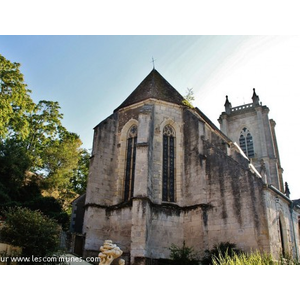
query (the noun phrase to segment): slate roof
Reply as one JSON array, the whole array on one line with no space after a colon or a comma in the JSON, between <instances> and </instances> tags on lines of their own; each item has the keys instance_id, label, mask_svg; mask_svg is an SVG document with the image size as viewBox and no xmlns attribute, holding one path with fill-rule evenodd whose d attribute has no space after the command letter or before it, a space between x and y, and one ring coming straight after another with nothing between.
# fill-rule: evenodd
<instances>
[{"instance_id":1,"label":"slate roof","mask_svg":"<svg viewBox=\"0 0 300 300\"><path fill-rule=\"evenodd\" d=\"M146 77L138 86L127 98L119 107L114 110L116 111L125 107L139 102L147 99L152 98L176 104L183 105L182 102L184 99L175 88L173 88L167 80L163 78L163 77L157 70L153 69Z\"/></svg>"}]
</instances>

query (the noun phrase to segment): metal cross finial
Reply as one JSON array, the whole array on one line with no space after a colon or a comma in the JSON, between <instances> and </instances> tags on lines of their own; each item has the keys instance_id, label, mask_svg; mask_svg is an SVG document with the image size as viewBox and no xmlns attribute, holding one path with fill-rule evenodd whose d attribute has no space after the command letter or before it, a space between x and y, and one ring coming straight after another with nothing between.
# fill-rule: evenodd
<instances>
[{"instance_id":1,"label":"metal cross finial","mask_svg":"<svg viewBox=\"0 0 300 300\"><path fill-rule=\"evenodd\" d=\"M155 60L152 56L153 69L155 69L155 65L154 62Z\"/></svg>"}]
</instances>

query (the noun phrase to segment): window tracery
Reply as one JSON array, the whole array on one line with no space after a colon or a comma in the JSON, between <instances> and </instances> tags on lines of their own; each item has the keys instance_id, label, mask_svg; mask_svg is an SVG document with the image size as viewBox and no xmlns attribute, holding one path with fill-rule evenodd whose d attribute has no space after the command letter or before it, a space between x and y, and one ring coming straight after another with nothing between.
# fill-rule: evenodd
<instances>
[{"instance_id":1,"label":"window tracery","mask_svg":"<svg viewBox=\"0 0 300 300\"><path fill-rule=\"evenodd\" d=\"M240 146L243 151L247 156L247 157L252 158L254 157L254 145L252 136L250 132L247 128L244 127L241 132L240 135L239 142Z\"/></svg>"},{"instance_id":2,"label":"window tracery","mask_svg":"<svg viewBox=\"0 0 300 300\"><path fill-rule=\"evenodd\" d=\"M135 164L136 160L136 155L137 133L137 127L138 126L134 125L130 127L130 128L127 135L127 139L126 160L125 180L124 195L124 200L126 201L133 197L134 187Z\"/></svg>"},{"instance_id":3,"label":"window tracery","mask_svg":"<svg viewBox=\"0 0 300 300\"><path fill-rule=\"evenodd\" d=\"M170 125L166 125L163 130L163 183L162 200L166 202L175 202L175 132L174 128Z\"/></svg>"}]
</instances>

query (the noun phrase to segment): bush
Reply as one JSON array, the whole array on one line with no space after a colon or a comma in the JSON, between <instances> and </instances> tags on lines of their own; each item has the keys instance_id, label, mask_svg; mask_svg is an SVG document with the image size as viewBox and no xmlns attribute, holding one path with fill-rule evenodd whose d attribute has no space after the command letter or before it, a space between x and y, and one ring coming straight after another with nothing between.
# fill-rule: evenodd
<instances>
[{"instance_id":1,"label":"bush","mask_svg":"<svg viewBox=\"0 0 300 300\"><path fill-rule=\"evenodd\" d=\"M36 196L36 197L31 200L32 201L26 201L28 202L23 205L32 210L38 210L44 214L44 215L50 217L48 218L54 219L61 225L63 230L65 230L65 231L69 229L69 217L67 213L63 210L62 205L59 200L52 197Z\"/></svg>"},{"instance_id":2,"label":"bush","mask_svg":"<svg viewBox=\"0 0 300 300\"><path fill-rule=\"evenodd\" d=\"M236 244L228 242L222 242L217 245L214 246L212 250L206 250L205 253L204 257L201 260L201 264L204 265L212 265L213 263L213 259L215 258L219 258L220 256L224 257L226 254L228 257L232 257L235 253L242 253L242 251L241 250L236 248Z\"/></svg>"},{"instance_id":3,"label":"bush","mask_svg":"<svg viewBox=\"0 0 300 300\"><path fill-rule=\"evenodd\" d=\"M5 214L5 223L1 232L1 236L3 241L12 245L22 247L22 256L26 256L31 257L32 255L38 257L43 257L52 255L56 251L58 250L59 244L59 240L60 228L55 220L50 219L38 211L31 211L30 209L17 207L8 209Z\"/></svg>"},{"instance_id":4,"label":"bush","mask_svg":"<svg viewBox=\"0 0 300 300\"><path fill-rule=\"evenodd\" d=\"M213 257L213 265L299 265L299 262L291 257L292 256L281 257L280 260L274 260L271 254L269 253L262 252L264 253L262 253L257 250L257 251L249 253L234 253L231 256L226 253L223 256L220 252L218 256Z\"/></svg>"},{"instance_id":5,"label":"bush","mask_svg":"<svg viewBox=\"0 0 300 300\"><path fill-rule=\"evenodd\" d=\"M257 251L256 252L250 253L241 253L239 254L235 253L231 256L229 256L226 252L224 256L221 252L219 255L213 258L213 264L216 265L268 265L281 264L275 261L274 261L270 253L261 253Z\"/></svg>"},{"instance_id":6,"label":"bush","mask_svg":"<svg viewBox=\"0 0 300 300\"><path fill-rule=\"evenodd\" d=\"M183 241L183 246L181 247L175 246L177 245L172 244L170 248L169 248L171 252L170 257L172 261L172 264L177 265L198 265L199 263L199 259L197 258L197 254L194 250L193 247L189 247L185 246L185 241Z\"/></svg>"}]
</instances>

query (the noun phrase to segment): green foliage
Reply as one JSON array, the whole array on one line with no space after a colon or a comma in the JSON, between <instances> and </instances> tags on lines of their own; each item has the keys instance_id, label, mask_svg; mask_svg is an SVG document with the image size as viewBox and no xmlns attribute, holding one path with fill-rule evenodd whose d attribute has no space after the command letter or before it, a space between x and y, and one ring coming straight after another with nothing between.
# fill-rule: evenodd
<instances>
[{"instance_id":1,"label":"green foliage","mask_svg":"<svg viewBox=\"0 0 300 300\"><path fill-rule=\"evenodd\" d=\"M263 253L259 252L258 250L254 252L246 253L233 248L227 248L223 247L218 249L214 248L214 253L215 254L211 253L211 264L216 265L298 265L299 263L290 256L282 257L278 260L274 260L271 254L263 252ZM216 254L216 249L218 251ZM230 244L233 245L235 244Z\"/></svg>"},{"instance_id":2,"label":"green foliage","mask_svg":"<svg viewBox=\"0 0 300 300\"><path fill-rule=\"evenodd\" d=\"M25 203L26 207L32 209L30 210L40 211L46 216L57 221L62 227L62 229L67 230L68 230L69 226L69 217L67 213L63 209L63 208L62 204L60 200L53 197L49 197L37 196L34 198L32 198L32 200Z\"/></svg>"},{"instance_id":3,"label":"green foliage","mask_svg":"<svg viewBox=\"0 0 300 300\"><path fill-rule=\"evenodd\" d=\"M277 263L275 264L284 265L299 265L300 263L297 259L293 258L293 256L289 253L284 254L286 255L281 255L279 260L275 262Z\"/></svg>"},{"instance_id":4,"label":"green foliage","mask_svg":"<svg viewBox=\"0 0 300 300\"><path fill-rule=\"evenodd\" d=\"M68 228L69 222L69 218L66 212L63 210L61 201L52 197L43 197L39 181L42 179L33 173L27 171L31 165L31 161L27 154L26 150L15 141L11 140L7 140L0 144L0 212L9 207L16 206L27 207L33 210L39 210L49 217L56 219L63 228Z\"/></svg>"},{"instance_id":5,"label":"green foliage","mask_svg":"<svg viewBox=\"0 0 300 300\"><path fill-rule=\"evenodd\" d=\"M11 208L6 211L5 216L5 224L1 231L2 240L7 243L12 245L22 247L22 255L31 257L33 255L39 257L47 256L51 255L58 250L59 244L59 237L60 229L57 222L43 215L41 212L19 207L20 208Z\"/></svg>"},{"instance_id":6,"label":"green foliage","mask_svg":"<svg viewBox=\"0 0 300 300\"><path fill-rule=\"evenodd\" d=\"M226 242L222 242L212 247L214 248L210 250L206 250L205 253L204 257L201 260L201 264L204 265L211 265L213 264L213 260L217 258L221 255L223 258L226 254L227 257L231 257L236 253L241 253L243 252L235 247L237 246L233 243Z\"/></svg>"},{"instance_id":7,"label":"green foliage","mask_svg":"<svg viewBox=\"0 0 300 300\"><path fill-rule=\"evenodd\" d=\"M192 103L195 99L194 97L194 93L192 88L187 88L187 95L186 95L184 100L181 102L185 105L191 108L195 108L194 107L192 104Z\"/></svg>"},{"instance_id":8,"label":"green foliage","mask_svg":"<svg viewBox=\"0 0 300 300\"><path fill-rule=\"evenodd\" d=\"M80 195L84 193L85 193L87 185L87 181L89 169L90 155L90 153L85 149L80 150L80 155L77 168L73 170L73 175L70 180L70 188L75 192Z\"/></svg>"},{"instance_id":9,"label":"green foliage","mask_svg":"<svg viewBox=\"0 0 300 300\"><path fill-rule=\"evenodd\" d=\"M42 100L35 104L30 97L31 92L26 85L18 63L12 63L0 55L0 202L0 214L6 216L6 224L1 235L9 243L23 248L23 255L33 255L40 256L49 255L57 249L58 223L67 231L69 224L69 216L67 212L73 199L85 191L88 171L88 151L80 148L81 142L77 134L69 132L62 124L63 115L60 111L59 102Z\"/></svg>"},{"instance_id":10,"label":"green foliage","mask_svg":"<svg viewBox=\"0 0 300 300\"><path fill-rule=\"evenodd\" d=\"M69 202L85 191L88 171L87 151L80 148L81 142L77 134L69 132L62 124L63 115L60 111L59 102L42 100L36 104L31 100L29 91L20 70L20 64L10 62L0 55L0 167L0 209L16 205L41 210L46 214L58 220L63 226L67 226L67 218L63 211L55 210L51 212L53 201L58 201L64 209L68 209ZM50 197L43 199L42 195L53 196L57 199ZM49 205L44 205L45 200L49 201ZM58 200L63 198L64 201Z\"/></svg>"},{"instance_id":11,"label":"green foliage","mask_svg":"<svg viewBox=\"0 0 300 300\"><path fill-rule=\"evenodd\" d=\"M79 137L73 133L66 132L61 135L59 139L53 140L50 145L44 149L42 156L43 162L43 170L45 175L45 179L46 189L51 190L62 190L68 188L71 179L74 173L74 169L77 169L80 156L80 152L79 148L81 144Z\"/></svg>"},{"instance_id":12,"label":"green foliage","mask_svg":"<svg viewBox=\"0 0 300 300\"><path fill-rule=\"evenodd\" d=\"M30 91L24 81L23 75L20 71L20 63L12 63L0 54L0 112L1 110L0 119L0 139L5 138L12 135L16 135L20 138L25 138L29 132L29 122L28 117L34 108L34 104L30 97Z\"/></svg>"},{"instance_id":13,"label":"green foliage","mask_svg":"<svg viewBox=\"0 0 300 300\"><path fill-rule=\"evenodd\" d=\"M179 247L173 244L172 244L170 248L169 248L171 252L170 257L172 261L172 264L177 265L197 265L199 264L199 260L193 248L194 247L188 247L185 245L185 241L183 241L183 243L182 247Z\"/></svg>"},{"instance_id":14,"label":"green foliage","mask_svg":"<svg viewBox=\"0 0 300 300\"><path fill-rule=\"evenodd\" d=\"M38 171L44 169L44 161L46 157L44 151L50 147L55 146L54 143L61 139L61 136L66 134L67 130L63 127L61 121L63 116L60 112L60 107L58 102L42 100L35 106L34 111L30 116L30 128L29 135L24 141L24 146L27 150L31 158L32 162L32 171Z\"/></svg>"},{"instance_id":15,"label":"green foliage","mask_svg":"<svg viewBox=\"0 0 300 300\"><path fill-rule=\"evenodd\" d=\"M272 254L265 253L261 253L257 251L256 252L250 253L233 253L233 255L228 255L228 253L222 254L224 253L219 253L219 255L214 257L213 258L213 264L216 265L274 265L281 264L275 261L274 261L271 255Z\"/></svg>"},{"instance_id":16,"label":"green foliage","mask_svg":"<svg viewBox=\"0 0 300 300\"><path fill-rule=\"evenodd\" d=\"M24 142L27 150L32 161L31 171L36 172L43 175L42 186L49 196L56 191L56 197L66 197L68 200L73 199L77 196L77 191L72 191L71 180L76 172L81 168L80 163L82 150L80 147L82 143L77 134L69 132L62 125L61 121L63 116L60 112L60 105L56 102L42 100L36 107L35 112L31 117L31 128L29 136ZM86 177L81 176L83 181L82 185L86 187L87 174Z\"/></svg>"},{"instance_id":17,"label":"green foliage","mask_svg":"<svg viewBox=\"0 0 300 300\"><path fill-rule=\"evenodd\" d=\"M65 129L62 125L61 121L63 118L63 114L59 112L60 107L58 102L52 101L41 100L34 108L34 113L30 116L30 120L32 131L32 135L33 141L40 141L42 144L48 137L52 138L56 136L60 132L65 131Z\"/></svg>"},{"instance_id":18,"label":"green foliage","mask_svg":"<svg viewBox=\"0 0 300 300\"><path fill-rule=\"evenodd\" d=\"M0 142L0 202L0 206L10 205L14 205L16 201L17 201L21 194L21 190L24 184L24 179L26 171L30 166L30 160L28 157L25 149L19 146L19 144L11 140L7 140L2 143Z\"/></svg>"}]
</instances>

